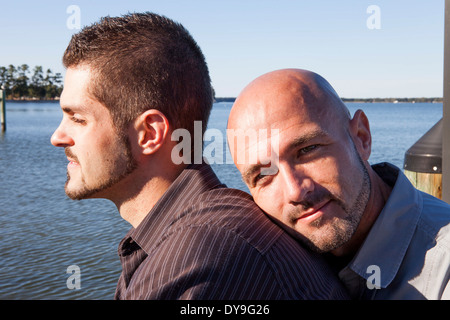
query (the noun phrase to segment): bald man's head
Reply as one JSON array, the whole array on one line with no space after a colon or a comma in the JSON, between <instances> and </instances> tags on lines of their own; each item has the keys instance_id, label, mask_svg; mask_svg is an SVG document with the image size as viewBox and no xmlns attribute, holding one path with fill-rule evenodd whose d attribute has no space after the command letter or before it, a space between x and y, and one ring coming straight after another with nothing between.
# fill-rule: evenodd
<instances>
[{"instance_id":1,"label":"bald man's head","mask_svg":"<svg viewBox=\"0 0 450 320\"><path fill-rule=\"evenodd\" d=\"M250 137L264 130L280 130L284 126L280 124L294 115L300 116L305 120L317 122L327 122L331 121L339 124L344 130L348 130L350 114L347 108L330 84L321 76L311 71L300 69L283 69L267 73L257 78L244 88L235 101L228 118L228 140L232 157L237 166L244 156L239 148L236 133ZM250 154L247 158L255 154L256 150L252 149L246 152ZM266 150L261 150L261 141L258 150L260 152L271 152ZM263 148L270 149L270 147L263 144ZM258 143L253 140L253 144Z\"/></svg>"},{"instance_id":2,"label":"bald man's head","mask_svg":"<svg viewBox=\"0 0 450 320\"><path fill-rule=\"evenodd\" d=\"M240 172L255 201L265 212L300 234L303 240L314 249L321 252L334 250L352 237L365 210L370 191L369 165L367 161L370 155L371 137L367 118L362 111L358 110L353 118L344 104L330 84L318 74L309 71L297 69L286 69L275 71L262 75L250 83L237 98L233 106L228 119L227 137L234 163Z\"/></svg>"},{"instance_id":3,"label":"bald man's head","mask_svg":"<svg viewBox=\"0 0 450 320\"><path fill-rule=\"evenodd\" d=\"M311 71L300 69L283 69L267 73L257 78L244 88L237 98L230 113L228 121L228 128L231 129L247 127L245 121L250 120L273 120L273 114L277 112L293 111L286 107L313 108L315 113L332 113L337 116L342 120L349 119L350 115L348 110L331 85L321 76ZM270 121L272 127L277 126L274 122Z\"/></svg>"}]
</instances>

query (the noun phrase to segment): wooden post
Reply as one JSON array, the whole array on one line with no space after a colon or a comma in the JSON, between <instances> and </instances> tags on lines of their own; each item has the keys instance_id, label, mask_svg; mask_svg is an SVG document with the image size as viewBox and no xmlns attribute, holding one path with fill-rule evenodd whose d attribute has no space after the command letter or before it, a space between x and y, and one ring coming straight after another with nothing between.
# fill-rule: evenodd
<instances>
[{"instance_id":1,"label":"wooden post","mask_svg":"<svg viewBox=\"0 0 450 320\"><path fill-rule=\"evenodd\" d=\"M411 182L416 188L437 198L442 199L442 174L427 173L423 173L404 170L405 174Z\"/></svg>"},{"instance_id":2,"label":"wooden post","mask_svg":"<svg viewBox=\"0 0 450 320\"><path fill-rule=\"evenodd\" d=\"M443 120L441 119L412 146L405 152L404 168L404 172L414 186L420 190L441 199L442 197L442 142Z\"/></svg>"},{"instance_id":3,"label":"wooden post","mask_svg":"<svg viewBox=\"0 0 450 320\"><path fill-rule=\"evenodd\" d=\"M5 91L0 89L0 116L1 128L1 132L5 132L6 130L6 105L5 107L6 102L5 95Z\"/></svg>"},{"instance_id":4,"label":"wooden post","mask_svg":"<svg viewBox=\"0 0 450 320\"><path fill-rule=\"evenodd\" d=\"M408 150L405 155L404 170L405 174L416 188L443 200L450 204L450 0L445 0L444 52L443 71L444 76L443 83L443 118Z\"/></svg>"},{"instance_id":5,"label":"wooden post","mask_svg":"<svg viewBox=\"0 0 450 320\"><path fill-rule=\"evenodd\" d=\"M443 157L442 161L443 166L442 171L442 199L448 203L450 203L450 0L445 0L445 16L444 39L444 64L443 95L443 123L444 121L443 130L442 153Z\"/></svg>"}]
</instances>

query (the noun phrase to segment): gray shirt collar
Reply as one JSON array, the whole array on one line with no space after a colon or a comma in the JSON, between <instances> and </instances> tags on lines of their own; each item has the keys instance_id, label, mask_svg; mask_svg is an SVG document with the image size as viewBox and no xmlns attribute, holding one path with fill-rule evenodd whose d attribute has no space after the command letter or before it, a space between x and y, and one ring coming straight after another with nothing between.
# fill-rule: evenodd
<instances>
[{"instance_id":1,"label":"gray shirt collar","mask_svg":"<svg viewBox=\"0 0 450 320\"><path fill-rule=\"evenodd\" d=\"M373 265L378 266L382 271L381 273L380 286L385 289L395 277L399 269L418 223L420 216L422 204L422 200L416 192L414 188L405 175L396 167L387 163L372 166L384 181L391 185L394 183L392 191L385 206L377 219L363 244L349 265L340 272L344 272L349 268L365 279L367 280L371 274L367 269Z\"/></svg>"}]
</instances>

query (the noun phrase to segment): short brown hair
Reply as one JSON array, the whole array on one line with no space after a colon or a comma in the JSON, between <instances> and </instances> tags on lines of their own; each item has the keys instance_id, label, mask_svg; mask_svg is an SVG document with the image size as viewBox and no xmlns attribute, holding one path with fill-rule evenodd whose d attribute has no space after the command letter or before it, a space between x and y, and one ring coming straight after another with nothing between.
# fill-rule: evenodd
<instances>
[{"instance_id":1,"label":"short brown hair","mask_svg":"<svg viewBox=\"0 0 450 320\"><path fill-rule=\"evenodd\" d=\"M110 110L113 121L120 133L129 124L141 113L149 109L158 109L166 116L173 129L184 128L193 133L194 121L202 121L205 130L212 106L213 98L210 76L205 59L198 45L186 29L180 24L157 14L147 12L129 14L119 17L104 17L99 22L84 28L73 36L64 54L63 63L66 68L87 64L94 71L93 82L89 89L90 94Z\"/></svg>"}]
</instances>

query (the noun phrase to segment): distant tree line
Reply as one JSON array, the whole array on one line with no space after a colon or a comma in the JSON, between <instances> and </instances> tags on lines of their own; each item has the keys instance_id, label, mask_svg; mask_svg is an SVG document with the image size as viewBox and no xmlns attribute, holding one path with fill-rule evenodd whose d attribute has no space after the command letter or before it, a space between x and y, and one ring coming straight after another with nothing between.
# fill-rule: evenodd
<instances>
[{"instance_id":1,"label":"distant tree line","mask_svg":"<svg viewBox=\"0 0 450 320\"><path fill-rule=\"evenodd\" d=\"M234 102L236 98L234 97L214 97L214 101L217 102L230 102L234 103Z\"/></svg>"},{"instance_id":2,"label":"distant tree line","mask_svg":"<svg viewBox=\"0 0 450 320\"><path fill-rule=\"evenodd\" d=\"M402 102L413 103L439 103L443 102L443 97L417 97L415 98L342 98L342 102L355 102L374 103L374 102L378 103L382 102L391 103L398 103ZM232 97L215 97L215 102L234 102L236 98Z\"/></svg>"},{"instance_id":3,"label":"distant tree line","mask_svg":"<svg viewBox=\"0 0 450 320\"><path fill-rule=\"evenodd\" d=\"M443 102L443 98L441 97L416 97L414 98L343 98L341 99L345 102L364 102L369 103L380 102L397 103L395 102L402 103L400 102L407 103L438 103Z\"/></svg>"},{"instance_id":4,"label":"distant tree line","mask_svg":"<svg viewBox=\"0 0 450 320\"><path fill-rule=\"evenodd\" d=\"M0 65L0 85L2 85L5 91L6 99L20 100L23 99L36 99L40 100L49 99L54 99L59 97L62 91L63 78L61 73L53 73L51 69L44 71L42 66L36 66L31 70L27 64L23 64L19 66L10 65L6 67Z\"/></svg>"}]
</instances>

